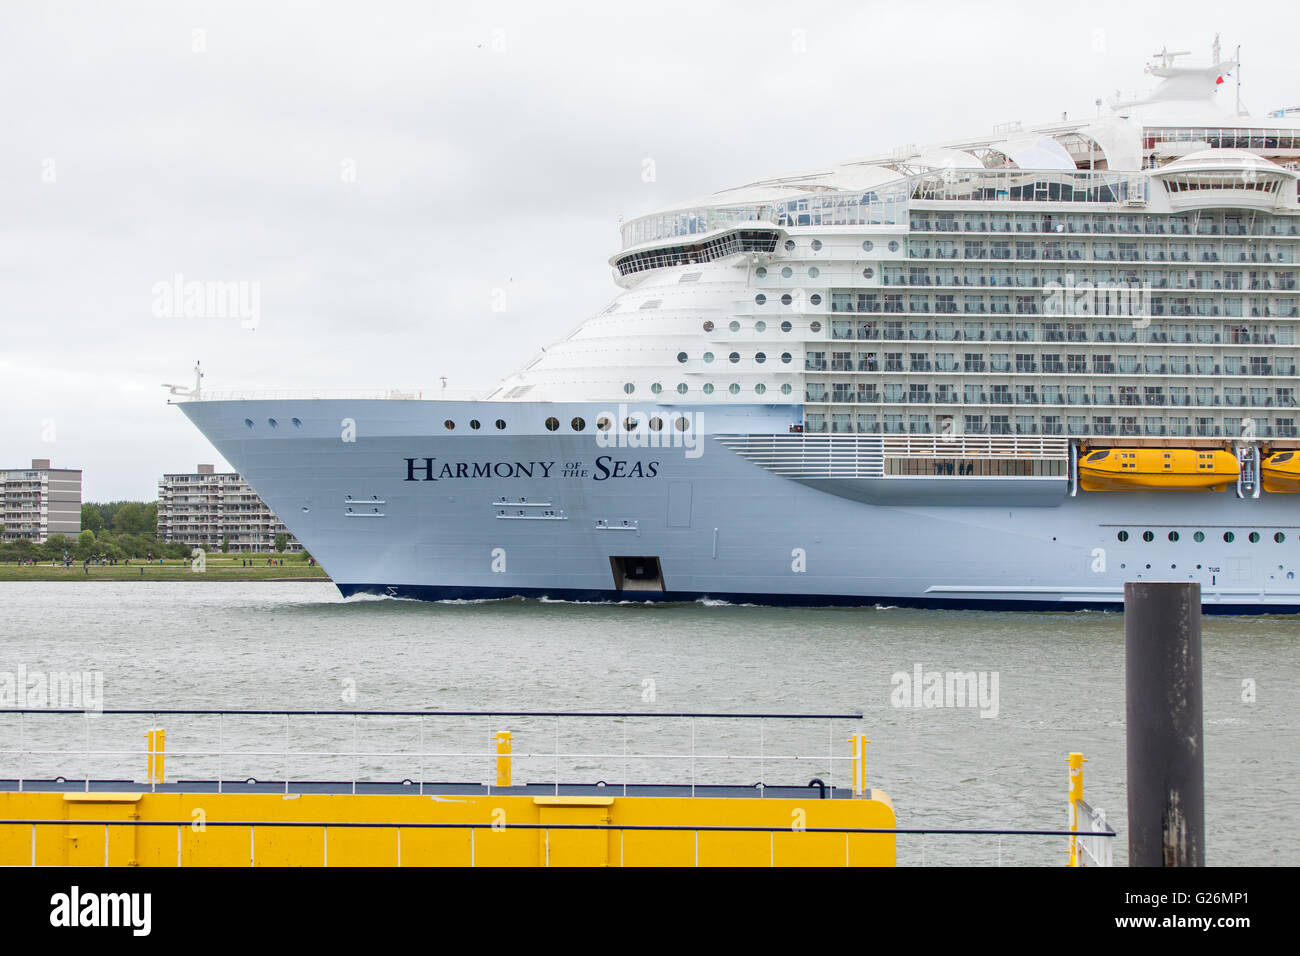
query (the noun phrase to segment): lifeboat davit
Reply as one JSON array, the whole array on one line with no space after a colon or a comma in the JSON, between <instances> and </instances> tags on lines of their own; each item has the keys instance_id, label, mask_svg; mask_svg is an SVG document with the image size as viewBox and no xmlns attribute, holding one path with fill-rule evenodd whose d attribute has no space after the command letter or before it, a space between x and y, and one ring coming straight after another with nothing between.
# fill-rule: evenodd
<instances>
[{"instance_id":1,"label":"lifeboat davit","mask_svg":"<svg viewBox=\"0 0 1300 956\"><path fill-rule=\"evenodd\" d=\"M1265 459L1261 467L1264 491L1271 493L1300 493L1300 452L1292 451L1284 451L1276 453Z\"/></svg>"},{"instance_id":2,"label":"lifeboat davit","mask_svg":"<svg viewBox=\"0 0 1300 956\"><path fill-rule=\"evenodd\" d=\"M1078 464L1080 487L1086 491L1122 491L1145 490L1187 491L1224 491L1239 478L1240 467L1236 457L1227 451L1219 450L1146 448L1113 448L1092 451L1081 459Z\"/></svg>"}]
</instances>

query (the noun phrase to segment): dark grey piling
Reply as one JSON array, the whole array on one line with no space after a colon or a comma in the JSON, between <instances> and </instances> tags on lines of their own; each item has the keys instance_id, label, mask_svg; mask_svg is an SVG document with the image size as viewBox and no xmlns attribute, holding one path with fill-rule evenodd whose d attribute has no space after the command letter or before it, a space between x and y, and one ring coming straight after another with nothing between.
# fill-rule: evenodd
<instances>
[{"instance_id":1,"label":"dark grey piling","mask_svg":"<svg viewBox=\"0 0 1300 956\"><path fill-rule=\"evenodd\" d=\"M1125 589L1127 792L1130 867L1205 866L1202 686L1201 592L1199 583L1126 582Z\"/></svg>"}]
</instances>

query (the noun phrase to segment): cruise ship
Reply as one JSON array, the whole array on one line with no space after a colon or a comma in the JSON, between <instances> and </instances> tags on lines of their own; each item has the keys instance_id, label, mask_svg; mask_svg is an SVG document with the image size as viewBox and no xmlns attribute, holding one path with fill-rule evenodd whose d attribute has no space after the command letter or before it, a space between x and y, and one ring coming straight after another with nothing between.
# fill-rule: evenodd
<instances>
[{"instance_id":1,"label":"cruise ship","mask_svg":"<svg viewBox=\"0 0 1300 956\"><path fill-rule=\"evenodd\" d=\"M1217 41L1209 65L1195 66L1167 52L1147 66L1149 91L1077 119L1005 126L935 146L906 145L830 167L749 183L626 222L609 264L619 291L611 303L489 392L458 397L441 390L342 395L321 391L219 394L196 387L176 403L328 571L342 593L436 600L532 597L590 601L679 601L1029 609L1118 608L1126 580L1199 581L1207 612L1267 613L1300 611L1300 433L1297 429L1300 108L1247 116Z\"/></svg>"}]
</instances>

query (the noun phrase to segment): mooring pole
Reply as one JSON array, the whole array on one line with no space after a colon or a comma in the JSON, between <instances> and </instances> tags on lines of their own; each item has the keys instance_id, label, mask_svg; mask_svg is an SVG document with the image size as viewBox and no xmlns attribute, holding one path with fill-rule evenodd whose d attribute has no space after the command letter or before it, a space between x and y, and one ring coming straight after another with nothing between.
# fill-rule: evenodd
<instances>
[{"instance_id":1,"label":"mooring pole","mask_svg":"<svg viewBox=\"0 0 1300 956\"><path fill-rule=\"evenodd\" d=\"M1127 792L1130 866L1205 866L1202 689L1201 592L1199 583L1126 582L1125 593Z\"/></svg>"}]
</instances>

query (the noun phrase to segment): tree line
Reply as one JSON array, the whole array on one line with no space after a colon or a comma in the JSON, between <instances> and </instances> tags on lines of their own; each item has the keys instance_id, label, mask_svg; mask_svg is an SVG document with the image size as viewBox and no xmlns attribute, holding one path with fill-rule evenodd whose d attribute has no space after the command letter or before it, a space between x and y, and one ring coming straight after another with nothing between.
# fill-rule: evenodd
<instances>
[{"instance_id":1,"label":"tree line","mask_svg":"<svg viewBox=\"0 0 1300 956\"><path fill-rule=\"evenodd\" d=\"M190 556L190 547L180 543L164 543L157 539L157 502L114 501L105 503L84 503L81 509L81 533L75 537L59 534L51 535L45 543L37 544L27 539L0 544L0 560L7 561L29 559L45 562L64 560L66 556L78 561L100 558L108 560L141 559L148 557L185 558Z\"/></svg>"},{"instance_id":2,"label":"tree line","mask_svg":"<svg viewBox=\"0 0 1300 956\"><path fill-rule=\"evenodd\" d=\"M83 503L81 510L81 532L76 537L54 533L43 545L28 540L0 543L0 562L33 559L39 562L62 561L68 558L79 562L91 559L114 560L156 558L182 559L191 557L192 548L189 544L161 542L157 537L158 502L113 501L104 503ZM287 535L277 534L274 545L276 551L283 552L287 545ZM310 557L304 550L295 557L305 562Z\"/></svg>"}]
</instances>

